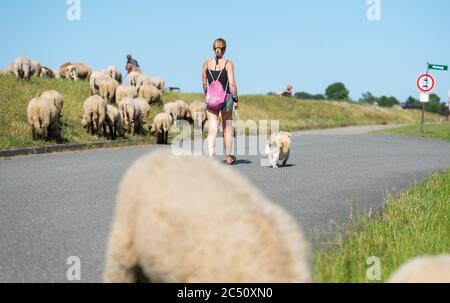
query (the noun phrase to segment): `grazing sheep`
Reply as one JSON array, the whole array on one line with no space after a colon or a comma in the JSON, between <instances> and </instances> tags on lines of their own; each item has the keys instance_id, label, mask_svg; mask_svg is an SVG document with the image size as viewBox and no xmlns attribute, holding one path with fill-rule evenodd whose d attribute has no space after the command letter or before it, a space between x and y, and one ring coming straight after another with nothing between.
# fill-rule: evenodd
<instances>
[{"instance_id":1,"label":"grazing sheep","mask_svg":"<svg viewBox=\"0 0 450 303\"><path fill-rule=\"evenodd\" d=\"M30 59L23 57L19 57L15 59L14 64L14 73L17 78L21 80L29 80L34 72L32 68L32 64Z\"/></svg>"},{"instance_id":2,"label":"grazing sheep","mask_svg":"<svg viewBox=\"0 0 450 303\"><path fill-rule=\"evenodd\" d=\"M206 107L204 103L199 101L196 101L189 105L189 114L191 123L192 123L195 128L200 128L203 130L205 124L207 120Z\"/></svg>"},{"instance_id":3,"label":"grazing sheep","mask_svg":"<svg viewBox=\"0 0 450 303\"><path fill-rule=\"evenodd\" d=\"M145 85L153 85L150 78L144 75L140 75L138 79L138 83L137 88L139 88Z\"/></svg>"},{"instance_id":4,"label":"grazing sheep","mask_svg":"<svg viewBox=\"0 0 450 303\"><path fill-rule=\"evenodd\" d=\"M155 86L161 93L163 93L165 88L165 81L160 77L153 77L149 79L151 85Z\"/></svg>"},{"instance_id":5,"label":"grazing sheep","mask_svg":"<svg viewBox=\"0 0 450 303\"><path fill-rule=\"evenodd\" d=\"M116 102L118 103L125 98L132 98L132 99L136 98L138 94L138 90L134 86L125 84L123 84L118 87L117 87L115 95L116 95Z\"/></svg>"},{"instance_id":6,"label":"grazing sheep","mask_svg":"<svg viewBox=\"0 0 450 303\"><path fill-rule=\"evenodd\" d=\"M32 76L36 77L40 77L40 75L42 70L42 66L37 60L33 59L29 61L31 61L31 65L32 71L33 71Z\"/></svg>"},{"instance_id":7,"label":"grazing sheep","mask_svg":"<svg viewBox=\"0 0 450 303\"><path fill-rule=\"evenodd\" d=\"M174 120L173 119L171 115L166 113L159 113L154 119L154 121L150 129L150 135L158 137L157 138L157 143L160 144L168 144L168 136L170 129L172 126Z\"/></svg>"},{"instance_id":8,"label":"grazing sheep","mask_svg":"<svg viewBox=\"0 0 450 303\"><path fill-rule=\"evenodd\" d=\"M59 139L61 134L61 127L58 121L58 111L51 101L45 98L39 98L35 98L30 101L27 108L27 121L31 128L33 140L37 140L38 135L42 135L45 140L46 140L52 137Z\"/></svg>"},{"instance_id":9,"label":"grazing sheep","mask_svg":"<svg viewBox=\"0 0 450 303\"><path fill-rule=\"evenodd\" d=\"M69 79L69 67L73 64L69 62L67 62L62 65L61 66L59 70L60 79Z\"/></svg>"},{"instance_id":10,"label":"grazing sheep","mask_svg":"<svg viewBox=\"0 0 450 303\"><path fill-rule=\"evenodd\" d=\"M122 82L122 75L119 69L115 66L108 66L104 72L107 76L113 78L111 79L115 79L120 85Z\"/></svg>"},{"instance_id":11,"label":"grazing sheep","mask_svg":"<svg viewBox=\"0 0 450 303\"><path fill-rule=\"evenodd\" d=\"M103 76L105 77L94 79L93 84L94 82L94 90L98 92L99 96L103 97L109 104L111 104L115 103L115 93L117 88L120 84L115 80L109 77Z\"/></svg>"},{"instance_id":12,"label":"grazing sheep","mask_svg":"<svg viewBox=\"0 0 450 303\"><path fill-rule=\"evenodd\" d=\"M51 101L52 104L56 107L57 111L58 122L60 123L60 120L62 109L64 105L64 100L61 94L58 92L54 90L49 90L43 92L40 97L43 98L45 98Z\"/></svg>"},{"instance_id":13,"label":"grazing sheep","mask_svg":"<svg viewBox=\"0 0 450 303\"><path fill-rule=\"evenodd\" d=\"M175 103L176 102L169 102L165 104L164 105L164 109L165 113L169 114L172 117L173 121L177 121L178 119L178 113L179 111Z\"/></svg>"},{"instance_id":14,"label":"grazing sheep","mask_svg":"<svg viewBox=\"0 0 450 303\"><path fill-rule=\"evenodd\" d=\"M6 72L6 74L14 75L14 63L12 63L8 65Z\"/></svg>"},{"instance_id":15,"label":"grazing sheep","mask_svg":"<svg viewBox=\"0 0 450 303\"><path fill-rule=\"evenodd\" d=\"M160 106L163 105L163 101L161 92L155 87L147 84L140 87L138 97L141 98L145 99L149 104L156 104Z\"/></svg>"},{"instance_id":16,"label":"grazing sheep","mask_svg":"<svg viewBox=\"0 0 450 303\"><path fill-rule=\"evenodd\" d=\"M141 98L137 98L132 101L140 108L140 109L142 117L142 124L146 124L151 109L150 106L146 100Z\"/></svg>"},{"instance_id":17,"label":"grazing sheep","mask_svg":"<svg viewBox=\"0 0 450 303\"><path fill-rule=\"evenodd\" d=\"M118 134L120 137L124 137L125 133L125 129L124 129L120 112L117 108L111 105L107 105L107 113L109 122L112 124L112 130L111 137L114 141Z\"/></svg>"},{"instance_id":18,"label":"grazing sheep","mask_svg":"<svg viewBox=\"0 0 450 303\"><path fill-rule=\"evenodd\" d=\"M42 78L55 78L55 74L53 70L50 68L43 66L42 65L41 71L39 77Z\"/></svg>"},{"instance_id":19,"label":"grazing sheep","mask_svg":"<svg viewBox=\"0 0 450 303\"><path fill-rule=\"evenodd\" d=\"M93 95L99 95L99 91L97 87L96 89L95 83L95 80L101 78L107 77L105 73L104 72L94 71L93 71L90 76L89 81L91 93Z\"/></svg>"},{"instance_id":20,"label":"grazing sheep","mask_svg":"<svg viewBox=\"0 0 450 303\"><path fill-rule=\"evenodd\" d=\"M98 134L98 136L104 135L104 131L106 124L110 125L107 120L108 119L107 112L107 103L102 97L95 95L96 96L91 96L84 101L83 110L82 125L87 131L89 133L93 135Z\"/></svg>"},{"instance_id":21,"label":"grazing sheep","mask_svg":"<svg viewBox=\"0 0 450 303\"><path fill-rule=\"evenodd\" d=\"M450 283L450 255L439 255L441 256L427 257L421 257L413 260L400 267L391 277L388 282L391 283Z\"/></svg>"},{"instance_id":22,"label":"grazing sheep","mask_svg":"<svg viewBox=\"0 0 450 303\"><path fill-rule=\"evenodd\" d=\"M181 100L177 100L176 102L175 100L175 106L177 107L178 113L178 120L189 120L190 116L189 106L185 101Z\"/></svg>"},{"instance_id":23,"label":"grazing sheep","mask_svg":"<svg viewBox=\"0 0 450 303\"><path fill-rule=\"evenodd\" d=\"M312 282L309 258L309 246L295 220L288 212L269 200L245 178L233 170L207 158L192 156L176 156L163 150L142 157L128 169L118 188L116 210L108 244L105 269L103 275L103 282L137 282L139 278L150 282L217 283L262 282L266 283L287 282ZM178 194L182 186L183 194Z\"/></svg>"},{"instance_id":24,"label":"grazing sheep","mask_svg":"<svg viewBox=\"0 0 450 303\"><path fill-rule=\"evenodd\" d=\"M124 126L129 133L131 133L133 128L135 134L143 134L142 119L142 113L139 106L130 98L124 98L119 104L119 109L122 119Z\"/></svg>"},{"instance_id":25,"label":"grazing sheep","mask_svg":"<svg viewBox=\"0 0 450 303\"><path fill-rule=\"evenodd\" d=\"M132 71L128 76L129 80L129 84L139 89L139 80L141 76L141 74L140 73L136 71Z\"/></svg>"},{"instance_id":26,"label":"grazing sheep","mask_svg":"<svg viewBox=\"0 0 450 303\"><path fill-rule=\"evenodd\" d=\"M67 67L67 69L68 73L66 77L75 81L80 80L84 80L89 81L90 77L92 73L92 69L88 66L82 63L76 62L72 63L70 63Z\"/></svg>"}]
</instances>

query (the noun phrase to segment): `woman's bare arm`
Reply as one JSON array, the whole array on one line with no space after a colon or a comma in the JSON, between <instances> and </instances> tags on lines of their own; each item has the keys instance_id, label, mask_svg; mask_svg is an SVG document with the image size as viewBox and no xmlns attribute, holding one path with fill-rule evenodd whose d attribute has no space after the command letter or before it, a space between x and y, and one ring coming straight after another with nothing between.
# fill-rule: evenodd
<instances>
[{"instance_id":1,"label":"woman's bare arm","mask_svg":"<svg viewBox=\"0 0 450 303\"><path fill-rule=\"evenodd\" d=\"M207 62L205 62L203 66L202 76L202 80L203 88L205 95L206 95L208 87L207 82Z\"/></svg>"},{"instance_id":2,"label":"woman's bare arm","mask_svg":"<svg viewBox=\"0 0 450 303\"><path fill-rule=\"evenodd\" d=\"M237 98L238 96L237 88L235 79L234 70L234 66L233 62L229 61L227 67L227 71L229 83L230 90L233 97L233 98Z\"/></svg>"}]
</instances>

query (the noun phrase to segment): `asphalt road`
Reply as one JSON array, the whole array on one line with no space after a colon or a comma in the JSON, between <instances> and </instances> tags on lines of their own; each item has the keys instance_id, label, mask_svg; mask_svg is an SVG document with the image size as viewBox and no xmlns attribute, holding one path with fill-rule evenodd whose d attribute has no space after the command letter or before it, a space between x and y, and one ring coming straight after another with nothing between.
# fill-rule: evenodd
<instances>
[{"instance_id":1,"label":"asphalt road","mask_svg":"<svg viewBox=\"0 0 450 303\"><path fill-rule=\"evenodd\" d=\"M81 259L81 282L99 282L102 269L107 237L115 204L115 191L122 175L132 162L140 156L157 147L137 147L17 158L0 160L0 282L66 282L67 258L74 255ZM266 195L291 212L309 236L317 233L326 234L335 221L338 225L346 222L351 207L363 209L379 208L385 200L387 193L396 192L424 178L431 172L450 168L450 143L424 139L363 133L371 129L351 128L342 131L337 130L310 132L295 136L292 155L288 167L276 170L261 166L261 156L241 156L238 165L234 168L250 178Z\"/></svg>"}]
</instances>

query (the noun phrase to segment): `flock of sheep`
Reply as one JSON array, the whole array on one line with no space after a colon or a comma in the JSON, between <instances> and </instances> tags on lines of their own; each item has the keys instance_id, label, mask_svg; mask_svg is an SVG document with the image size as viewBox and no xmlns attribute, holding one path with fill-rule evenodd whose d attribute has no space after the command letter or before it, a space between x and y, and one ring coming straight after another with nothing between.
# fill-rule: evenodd
<instances>
[{"instance_id":1,"label":"flock of sheep","mask_svg":"<svg viewBox=\"0 0 450 303\"><path fill-rule=\"evenodd\" d=\"M109 66L103 71L96 71L83 63L75 62L68 62L62 65L58 72L41 65L38 61L24 57L18 57L14 62L8 66L8 73L13 74L19 79L28 80L32 77L68 79L75 81L81 80L88 81L92 95L85 100L83 106L82 125L90 135L108 136L113 140L128 133L144 135L151 104L164 105L164 111L156 116L152 124L148 127L150 135L157 136L159 144L167 144L169 131L173 124L179 120L187 120L194 126L203 128L206 121L206 111L203 102L197 101L189 105L185 101L181 100L164 104L163 95L165 88L165 81L159 77L148 77L139 70L132 71L128 76L129 84L122 83L122 75L117 67ZM60 137L62 128L60 119L64 103L63 97L57 92L53 90L44 92L41 96L33 99L29 103L27 109L27 118L32 131L33 139L37 139L40 135L45 139Z\"/></svg>"},{"instance_id":2,"label":"flock of sheep","mask_svg":"<svg viewBox=\"0 0 450 303\"><path fill-rule=\"evenodd\" d=\"M207 282L313 282L310 257L310 247L296 221L289 213L267 198L241 174L208 158L191 156L176 156L164 151L158 151L139 158L126 172L118 188L116 209L108 243L103 281L108 282L173 282L184 283ZM390 277L389 282L450 282L450 256L417 258L403 266Z\"/></svg>"}]
</instances>

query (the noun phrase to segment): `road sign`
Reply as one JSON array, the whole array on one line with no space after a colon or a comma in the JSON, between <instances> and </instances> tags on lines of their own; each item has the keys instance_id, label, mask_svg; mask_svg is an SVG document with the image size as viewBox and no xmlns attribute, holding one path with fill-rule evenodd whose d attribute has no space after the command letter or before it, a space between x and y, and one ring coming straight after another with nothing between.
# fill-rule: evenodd
<instances>
[{"instance_id":1,"label":"road sign","mask_svg":"<svg viewBox=\"0 0 450 303\"><path fill-rule=\"evenodd\" d=\"M428 103L429 101L429 94L423 93L421 93L420 96L420 102L424 103Z\"/></svg>"},{"instance_id":2,"label":"road sign","mask_svg":"<svg viewBox=\"0 0 450 303\"><path fill-rule=\"evenodd\" d=\"M423 74L419 76L417 80L417 86L420 92L421 91L423 93L427 93L433 90L435 86L435 81L433 77L429 74Z\"/></svg>"},{"instance_id":3,"label":"road sign","mask_svg":"<svg viewBox=\"0 0 450 303\"><path fill-rule=\"evenodd\" d=\"M433 70L448 71L448 66L444 65L432 64L428 64L428 68Z\"/></svg>"}]
</instances>

